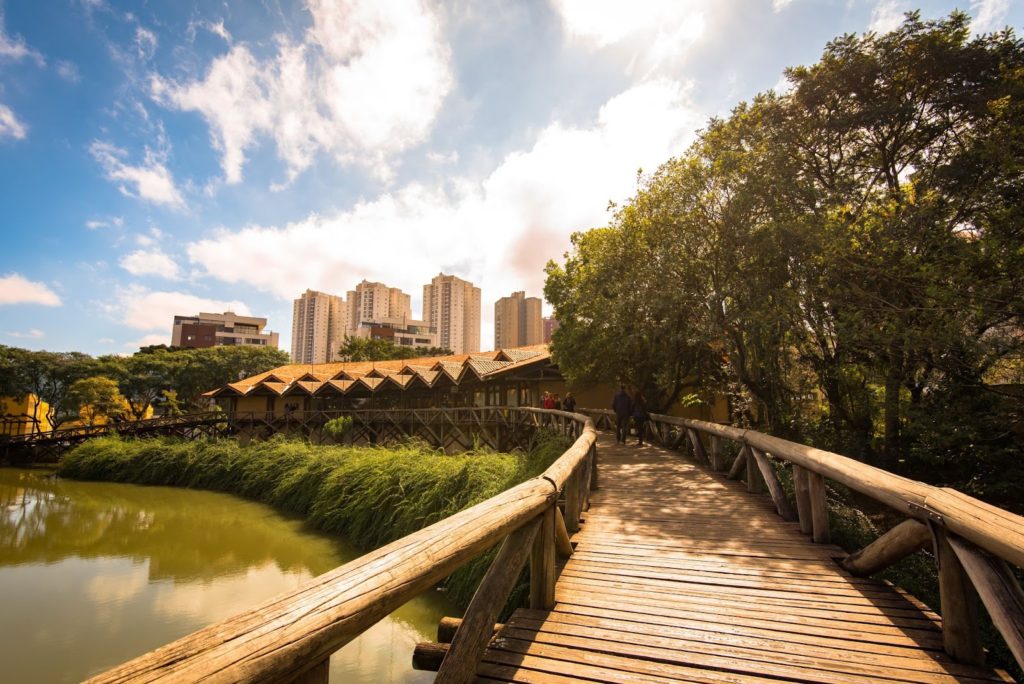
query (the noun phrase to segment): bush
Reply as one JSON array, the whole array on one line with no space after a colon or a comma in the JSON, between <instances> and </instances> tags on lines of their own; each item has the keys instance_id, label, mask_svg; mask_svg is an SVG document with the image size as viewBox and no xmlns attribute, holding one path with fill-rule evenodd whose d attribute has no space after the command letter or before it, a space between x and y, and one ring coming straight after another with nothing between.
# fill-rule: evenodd
<instances>
[{"instance_id":1,"label":"bush","mask_svg":"<svg viewBox=\"0 0 1024 684\"><path fill-rule=\"evenodd\" d=\"M254 499L306 518L314 528L343 536L364 551L389 543L493 496L541 472L569 446L567 438L551 433L541 433L530 452L506 454L480 450L449 456L417 440L389 447L319 446L281 436L243 447L233 440L190 441L168 438L129 440L115 436L99 438L83 443L64 458L58 474L74 479L188 487L226 492ZM489 563L479 558L445 580L453 602L465 607Z\"/></svg>"}]
</instances>

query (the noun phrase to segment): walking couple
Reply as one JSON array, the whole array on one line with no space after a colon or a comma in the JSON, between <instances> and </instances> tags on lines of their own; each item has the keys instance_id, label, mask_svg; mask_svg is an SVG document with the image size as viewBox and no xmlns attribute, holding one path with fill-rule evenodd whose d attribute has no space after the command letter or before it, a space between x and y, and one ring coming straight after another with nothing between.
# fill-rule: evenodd
<instances>
[{"instance_id":1,"label":"walking couple","mask_svg":"<svg viewBox=\"0 0 1024 684\"><path fill-rule=\"evenodd\" d=\"M643 446L646 424L648 417L647 402L641 391L637 390L632 397L627 393L625 385L621 385L619 390L612 399L612 407L616 415L616 434L617 442L626 443L629 432L629 420L633 419L638 438L637 446Z\"/></svg>"}]
</instances>

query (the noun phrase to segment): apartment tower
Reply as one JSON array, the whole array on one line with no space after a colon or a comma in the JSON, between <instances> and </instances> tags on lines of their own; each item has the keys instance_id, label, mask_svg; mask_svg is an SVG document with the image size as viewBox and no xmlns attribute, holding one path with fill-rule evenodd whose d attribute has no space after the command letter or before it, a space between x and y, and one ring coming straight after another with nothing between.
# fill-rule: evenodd
<instances>
[{"instance_id":1,"label":"apartment tower","mask_svg":"<svg viewBox=\"0 0 1024 684\"><path fill-rule=\"evenodd\" d=\"M452 350L456 354L480 352L481 301L479 289L468 282L454 276L441 273L432 279L430 284L423 286L423 318L430 328L437 331L439 345Z\"/></svg>"},{"instance_id":2,"label":"apartment tower","mask_svg":"<svg viewBox=\"0 0 1024 684\"><path fill-rule=\"evenodd\" d=\"M541 301L538 297L526 297L522 290L500 299L495 303L494 328L494 348L498 349L540 344L543 340Z\"/></svg>"},{"instance_id":3,"label":"apartment tower","mask_svg":"<svg viewBox=\"0 0 1024 684\"><path fill-rule=\"evenodd\" d=\"M354 290L348 292L348 303L350 308L351 318L348 326L350 330L357 330L362 323L378 322L390 319L412 319L411 297L398 288L393 288L381 283L364 280L358 284Z\"/></svg>"},{"instance_id":4,"label":"apartment tower","mask_svg":"<svg viewBox=\"0 0 1024 684\"><path fill-rule=\"evenodd\" d=\"M348 303L341 297L307 289L293 304L293 322L291 356L294 363L306 364L323 363L335 360L339 348L343 343L348 330L351 317Z\"/></svg>"}]
</instances>

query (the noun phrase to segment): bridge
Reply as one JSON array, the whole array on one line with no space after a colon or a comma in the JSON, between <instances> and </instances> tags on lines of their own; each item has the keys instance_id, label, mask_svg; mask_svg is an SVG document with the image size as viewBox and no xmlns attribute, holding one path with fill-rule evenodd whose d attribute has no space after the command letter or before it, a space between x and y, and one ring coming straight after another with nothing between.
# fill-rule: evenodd
<instances>
[{"instance_id":1,"label":"bridge","mask_svg":"<svg viewBox=\"0 0 1024 684\"><path fill-rule=\"evenodd\" d=\"M438 642L418 645L414 656L417 666L438 670L436 682L574 682L973 682L1012 681L1007 674L986 666L978 629L979 598L1018 663L1024 663L1024 596L1011 568L1024 566L1024 519L954 491L912 481L834 454L748 430L666 416L652 416L652 446L617 445L601 428L611 427L609 412L490 407L460 410L491 436L548 426L576 437L573 445L542 474L480 504L368 554L246 612L178 640L96 677L93 682L190 681L327 681L329 656L364 630L459 567L501 545L463 617L441 621ZM849 555L829 542L828 482L845 486L892 509L905 520L862 550ZM938 562L942 617L903 590L870 576L924 547L931 547ZM529 567L529 604L498 625L498 618L524 567ZM378 425L416 425L408 414L375 419Z\"/></svg>"}]
</instances>

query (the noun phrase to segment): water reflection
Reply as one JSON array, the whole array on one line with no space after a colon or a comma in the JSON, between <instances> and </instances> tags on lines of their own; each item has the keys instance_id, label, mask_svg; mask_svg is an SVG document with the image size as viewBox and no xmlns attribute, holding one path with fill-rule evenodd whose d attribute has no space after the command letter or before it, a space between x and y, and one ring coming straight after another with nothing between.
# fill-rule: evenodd
<instances>
[{"instance_id":1,"label":"water reflection","mask_svg":"<svg viewBox=\"0 0 1024 684\"><path fill-rule=\"evenodd\" d=\"M37 471L0 469L0 634L0 656L6 681L76 681L246 608L328 570L357 555L336 540L306 531L300 521L287 519L267 507L220 494L179 489L57 480ZM450 611L439 596L430 595L412 602L331 658L333 682L429 681L431 676L408 669L414 642L431 638L438 619Z\"/></svg>"}]
</instances>

